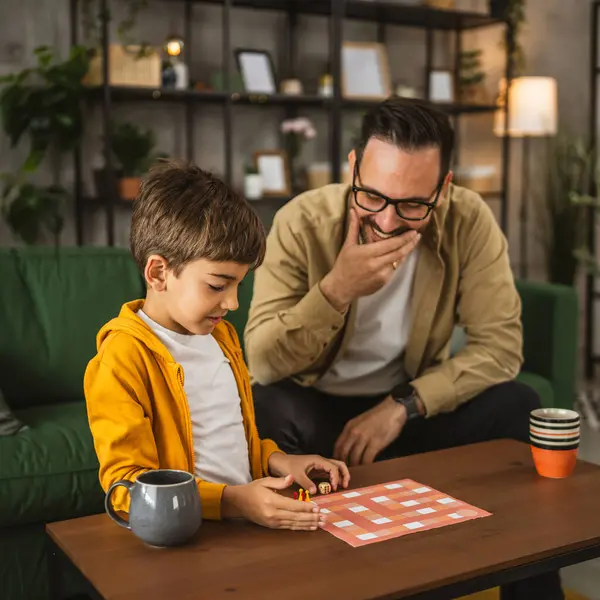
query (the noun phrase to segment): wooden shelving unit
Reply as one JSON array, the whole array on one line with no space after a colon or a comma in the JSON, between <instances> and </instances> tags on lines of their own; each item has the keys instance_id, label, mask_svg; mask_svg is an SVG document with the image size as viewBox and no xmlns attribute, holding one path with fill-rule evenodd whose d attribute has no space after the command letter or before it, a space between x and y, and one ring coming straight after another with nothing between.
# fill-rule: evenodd
<instances>
[{"instance_id":1,"label":"wooden shelving unit","mask_svg":"<svg viewBox=\"0 0 600 600\"><path fill-rule=\"evenodd\" d=\"M114 105L118 103L152 102L181 103L185 108L186 159L195 160L195 146L193 137L196 108L203 103L221 107L223 115L224 161L223 177L228 183L232 184L232 116L237 106L252 106L261 111L274 107L283 107L287 117L294 117L303 106L325 111L329 120L329 145L328 152L333 181L341 181L342 117L345 111L368 109L374 102L345 99L341 91L341 50L343 38L343 23L347 19L377 23L377 42L386 42L386 26L392 25L419 28L426 31L424 48L426 69L423 75L426 91L429 72L432 68L434 51L434 30L454 32L454 74L458 75L462 33L471 29L499 25L504 27L507 42L512 38L506 21L482 14L436 9L427 6L403 5L396 2L369 0L154 0L173 4L173 10L184 10L184 39L188 49L192 47L192 22L194 6L200 4L219 5L222 11L222 48L224 81L230 83L234 65L230 23L232 11L239 9L278 11L286 15L286 50L281 71L294 74L296 65L295 49L298 15L311 15L328 19L329 29L329 60L333 82L333 94L330 98L313 95L298 96L249 94L232 91L226 83L226 91L207 91L140 88L104 85L89 89L89 100L101 105L104 139L104 157L108 178L112 180L113 167L107 134ZM106 212L106 236L108 245L115 244L115 207L131 205L109 195L105 198L90 199L83 194L81 167L84 159L79 149L75 157L75 208L77 238L79 245L84 243L84 220L87 207L102 205ZM507 203L509 144L506 136L502 140L501 189L488 197L500 202L500 218L502 229L507 230ZM467 105L451 103L440 105L453 117L457 130L461 115L491 113L498 108L494 105ZM101 27L105 80L108 80L109 26L105 20ZM79 0L71 0L71 22L72 44L78 44ZM101 14L108 14L110 0L101 0ZM511 81L510 66L507 53L505 77ZM195 58L187 52L187 61L192 64Z\"/></svg>"}]
</instances>

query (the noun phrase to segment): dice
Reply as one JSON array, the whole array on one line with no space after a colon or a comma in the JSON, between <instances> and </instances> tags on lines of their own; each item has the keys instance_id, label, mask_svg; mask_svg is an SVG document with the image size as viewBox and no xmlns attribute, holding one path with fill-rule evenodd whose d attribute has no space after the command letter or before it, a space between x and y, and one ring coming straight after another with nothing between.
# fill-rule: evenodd
<instances>
[{"instance_id":1,"label":"dice","mask_svg":"<svg viewBox=\"0 0 600 600\"><path fill-rule=\"evenodd\" d=\"M322 494L329 494L331 491L331 486L329 482L320 482L318 485L319 492Z\"/></svg>"}]
</instances>

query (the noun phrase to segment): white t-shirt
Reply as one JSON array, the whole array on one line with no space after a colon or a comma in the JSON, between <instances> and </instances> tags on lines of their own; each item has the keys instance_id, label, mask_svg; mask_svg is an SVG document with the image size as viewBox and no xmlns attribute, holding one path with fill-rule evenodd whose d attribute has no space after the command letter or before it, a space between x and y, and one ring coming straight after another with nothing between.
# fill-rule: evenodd
<instances>
[{"instance_id":1,"label":"white t-shirt","mask_svg":"<svg viewBox=\"0 0 600 600\"><path fill-rule=\"evenodd\" d=\"M195 456L195 476L210 482L237 485L249 483L252 479L249 460L248 446L242 421L241 402L236 382L228 361L213 335L185 335L168 330L151 319L141 309L137 315L147 324L166 347L175 361L181 365L184 373L184 388L191 416Z\"/></svg>"},{"instance_id":2,"label":"white t-shirt","mask_svg":"<svg viewBox=\"0 0 600 600\"><path fill-rule=\"evenodd\" d=\"M406 380L403 363L404 352L411 328L410 300L418 254L418 247L409 255L385 286L370 296L360 297L357 302L357 312L353 334L342 354L336 360L327 372L316 382L315 387L327 393L342 396L368 396L388 393L393 388Z\"/></svg>"}]
</instances>

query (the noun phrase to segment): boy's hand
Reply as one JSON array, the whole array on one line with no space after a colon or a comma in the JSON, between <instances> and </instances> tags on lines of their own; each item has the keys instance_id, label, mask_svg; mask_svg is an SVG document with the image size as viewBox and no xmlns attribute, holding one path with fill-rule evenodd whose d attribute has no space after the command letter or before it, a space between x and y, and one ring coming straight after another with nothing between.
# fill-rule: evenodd
<instances>
[{"instance_id":1,"label":"boy's hand","mask_svg":"<svg viewBox=\"0 0 600 600\"><path fill-rule=\"evenodd\" d=\"M224 489L223 498L223 516L242 516L260 525L276 529L309 530L316 530L318 526L325 524L325 516L319 514L320 508L311 502L301 502L278 494L275 490L285 489L293 483L293 477L289 476L284 478L278 478L268 477L256 480L247 485L233 486L228 486Z\"/></svg>"},{"instance_id":2,"label":"boy's hand","mask_svg":"<svg viewBox=\"0 0 600 600\"><path fill-rule=\"evenodd\" d=\"M313 481L309 478L308 473L313 470L327 473L333 490L336 491L340 483L344 489L348 487L350 476L348 468L344 462L333 459L326 459L318 455L288 455L281 452L274 452L269 459L269 471L274 475L278 475L282 476L291 475L301 488L308 489L311 494L316 494L316 486Z\"/></svg>"}]
</instances>

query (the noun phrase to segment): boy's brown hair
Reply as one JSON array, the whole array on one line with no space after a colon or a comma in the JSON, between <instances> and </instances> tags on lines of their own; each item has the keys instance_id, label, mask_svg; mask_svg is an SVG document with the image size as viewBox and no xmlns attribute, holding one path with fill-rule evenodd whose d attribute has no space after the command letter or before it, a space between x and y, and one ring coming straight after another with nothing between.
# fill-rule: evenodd
<instances>
[{"instance_id":1,"label":"boy's brown hair","mask_svg":"<svg viewBox=\"0 0 600 600\"><path fill-rule=\"evenodd\" d=\"M186 264L198 259L205 259L217 262L235 262L256 268L264 261L265 247L265 230L259 218L247 201L218 178L194 165L172 160L162 160L152 168L143 182L138 196L134 202L130 234L130 245L133 256L143 273L149 257L153 254L162 255L177 276Z\"/></svg>"}]
</instances>

